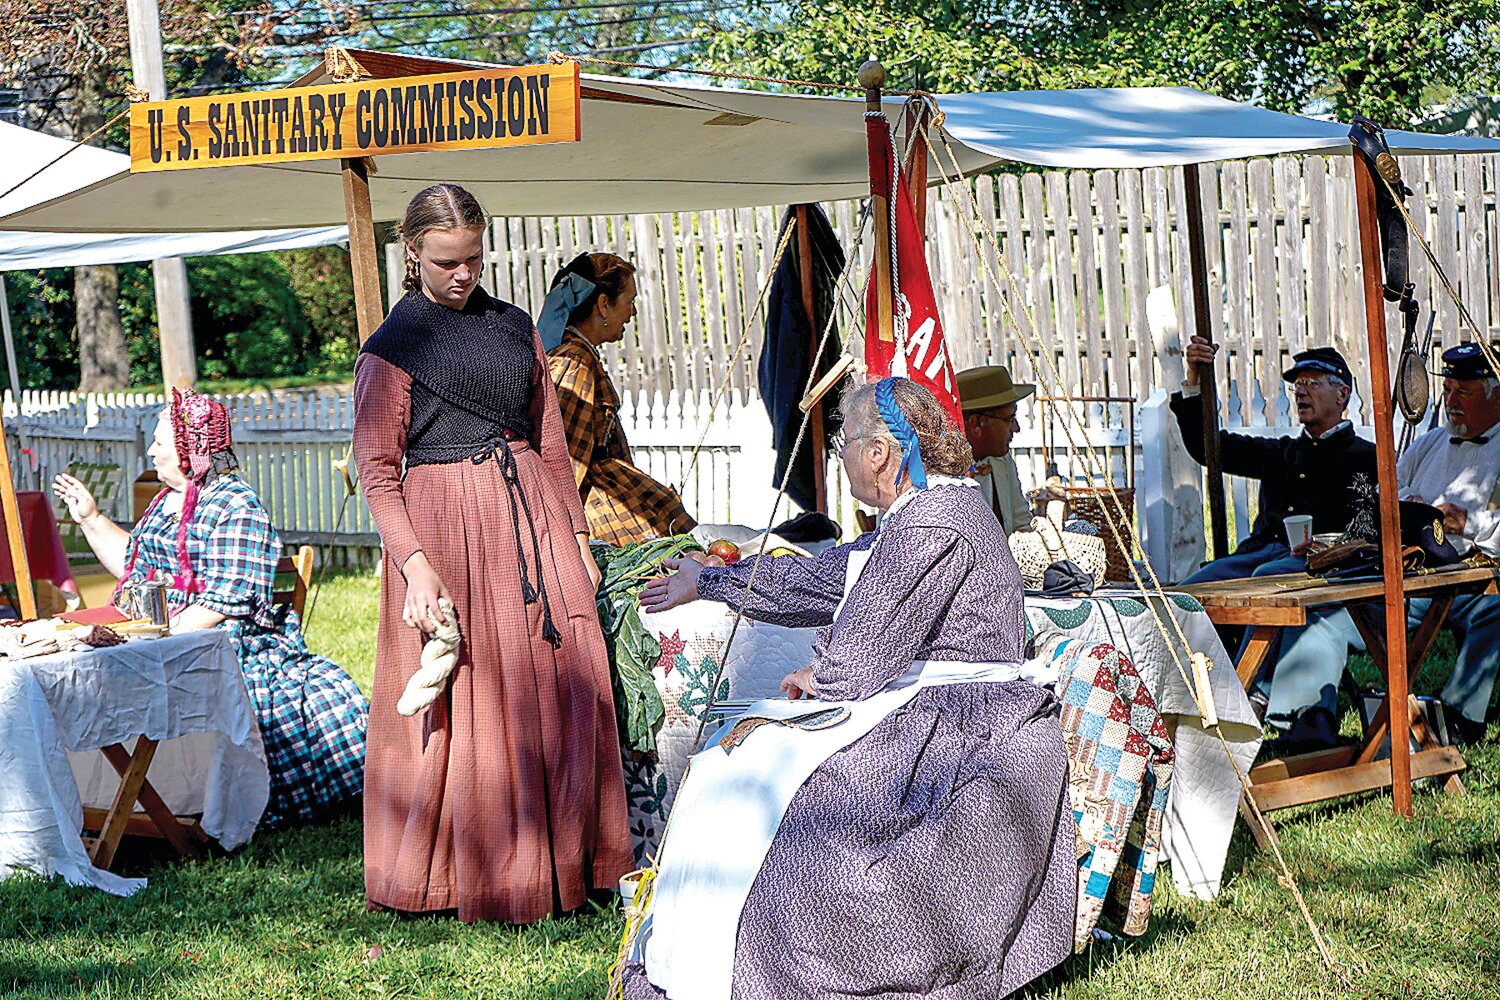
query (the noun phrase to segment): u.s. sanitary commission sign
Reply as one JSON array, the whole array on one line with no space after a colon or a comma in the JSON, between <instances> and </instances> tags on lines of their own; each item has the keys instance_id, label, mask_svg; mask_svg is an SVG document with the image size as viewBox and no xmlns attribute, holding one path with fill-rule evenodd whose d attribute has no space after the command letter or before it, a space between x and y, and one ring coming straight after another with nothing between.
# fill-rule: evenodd
<instances>
[{"instance_id":1,"label":"u.s. sanitary commission sign","mask_svg":"<svg viewBox=\"0 0 1500 1000\"><path fill-rule=\"evenodd\" d=\"M131 170L136 172L364 156L430 150L477 148L575 141L580 138L578 64L568 64L483 70L134 104L130 110Z\"/></svg>"}]
</instances>

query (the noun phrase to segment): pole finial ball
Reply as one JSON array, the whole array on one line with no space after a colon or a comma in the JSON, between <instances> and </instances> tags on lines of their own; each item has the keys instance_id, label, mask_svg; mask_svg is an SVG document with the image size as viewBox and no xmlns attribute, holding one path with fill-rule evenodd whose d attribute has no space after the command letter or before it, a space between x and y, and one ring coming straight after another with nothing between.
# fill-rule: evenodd
<instances>
[{"instance_id":1,"label":"pole finial ball","mask_svg":"<svg viewBox=\"0 0 1500 1000\"><path fill-rule=\"evenodd\" d=\"M858 81L861 87L867 90L881 88L885 85L887 77L886 71L882 63L872 59L862 64L858 71Z\"/></svg>"}]
</instances>

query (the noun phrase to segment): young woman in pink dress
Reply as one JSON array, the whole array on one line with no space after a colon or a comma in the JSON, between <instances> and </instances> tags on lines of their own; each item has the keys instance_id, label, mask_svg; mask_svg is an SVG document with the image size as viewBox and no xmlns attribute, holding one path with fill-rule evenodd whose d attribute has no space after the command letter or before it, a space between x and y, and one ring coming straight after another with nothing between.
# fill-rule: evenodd
<instances>
[{"instance_id":1,"label":"young woman in pink dress","mask_svg":"<svg viewBox=\"0 0 1500 1000\"><path fill-rule=\"evenodd\" d=\"M473 195L455 185L439 183L413 197L400 226L407 262L406 293L365 345L357 362L354 452L364 494L384 545L379 635L366 760L365 835L367 899L370 907L419 912L456 910L459 919L529 922L581 906L592 888L612 888L633 863L606 649L594 607L598 571L588 550L588 532L544 355L529 315L479 289L485 218ZM458 663L444 691L428 709L406 718L395 706L418 666L423 643L445 619L442 600L451 600L462 634Z\"/></svg>"}]
</instances>

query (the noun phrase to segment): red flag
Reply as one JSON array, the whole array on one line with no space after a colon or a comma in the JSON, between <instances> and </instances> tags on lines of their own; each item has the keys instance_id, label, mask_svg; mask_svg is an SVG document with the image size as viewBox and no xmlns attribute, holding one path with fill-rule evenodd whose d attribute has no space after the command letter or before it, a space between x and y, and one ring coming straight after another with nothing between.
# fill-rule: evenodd
<instances>
[{"instance_id":1,"label":"red flag","mask_svg":"<svg viewBox=\"0 0 1500 1000\"><path fill-rule=\"evenodd\" d=\"M904 296L909 312L905 325L903 366L896 357L900 320L892 324L897 328L890 339L882 339L879 330L875 280L870 280L866 295L867 327L865 345L866 376L872 381L894 374L903 374L930 390L948 413L955 427L964 428L952 365L948 355L926 258L923 236L919 231L905 172L896 177L895 210L896 279L899 296ZM872 194L891 200L893 152L889 122L882 117L866 118Z\"/></svg>"}]
</instances>

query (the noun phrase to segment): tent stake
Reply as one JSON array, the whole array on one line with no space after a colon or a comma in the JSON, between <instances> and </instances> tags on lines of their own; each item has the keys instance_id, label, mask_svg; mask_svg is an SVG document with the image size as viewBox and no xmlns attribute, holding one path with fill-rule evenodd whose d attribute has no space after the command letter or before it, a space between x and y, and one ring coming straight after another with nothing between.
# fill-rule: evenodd
<instances>
[{"instance_id":1,"label":"tent stake","mask_svg":"<svg viewBox=\"0 0 1500 1000\"><path fill-rule=\"evenodd\" d=\"M1229 554L1225 492L1219 443L1217 388L1213 365L1200 365L1199 378L1205 461L1213 545L1213 559L1223 558ZM1205 220L1198 164L1188 164L1184 168L1189 266L1193 293L1194 334L1212 343L1213 334L1209 310L1208 272L1205 243Z\"/></svg>"},{"instance_id":2,"label":"tent stake","mask_svg":"<svg viewBox=\"0 0 1500 1000\"><path fill-rule=\"evenodd\" d=\"M1394 812L1410 818L1412 810L1406 614L1399 523L1399 509L1388 349L1382 281L1382 264L1378 232L1376 183L1368 164L1357 148L1352 151L1355 180L1369 360L1370 396L1375 427L1387 659L1387 706L1391 738L1390 758Z\"/></svg>"}]
</instances>

